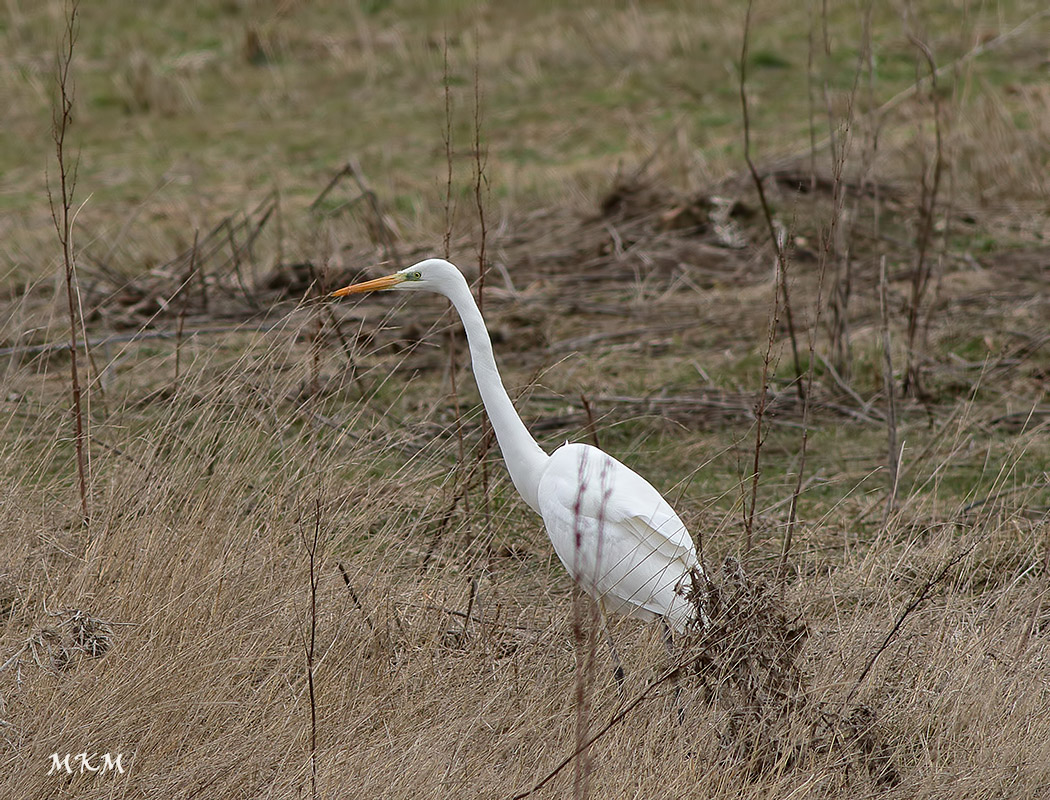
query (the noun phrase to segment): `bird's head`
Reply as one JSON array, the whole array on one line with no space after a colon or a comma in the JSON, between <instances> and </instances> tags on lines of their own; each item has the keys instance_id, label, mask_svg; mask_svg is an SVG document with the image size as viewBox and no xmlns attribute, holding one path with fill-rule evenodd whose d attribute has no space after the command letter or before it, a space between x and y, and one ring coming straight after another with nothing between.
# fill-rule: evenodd
<instances>
[{"instance_id":1,"label":"bird's head","mask_svg":"<svg viewBox=\"0 0 1050 800\"><path fill-rule=\"evenodd\" d=\"M372 291L392 290L429 291L447 295L450 289L458 283L465 283L465 279L457 267L444 259L426 259L404 269L386 276L344 287L332 293L332 297L338 297Z\"/></svg>"}]
</instances>

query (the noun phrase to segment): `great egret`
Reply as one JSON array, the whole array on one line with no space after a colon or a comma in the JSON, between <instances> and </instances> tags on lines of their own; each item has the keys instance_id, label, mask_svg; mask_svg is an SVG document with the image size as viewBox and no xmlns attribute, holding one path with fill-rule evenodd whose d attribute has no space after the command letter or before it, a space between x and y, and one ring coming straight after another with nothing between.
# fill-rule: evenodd
<instances>
[{"instance_id":1,"label":"great egret","mask_svg":"<svg viewBox=\"0 0 1050 800\"><path fill-rule=\"evenodd\" d=\"M684 596L692 576L702 574L695 547L686 527L658 491L643 478L601 450L585 444L567 443L548 456L522 423L502 383L484 320L461 271L447 260L427 259L391 275L345 287L333 293L335 297L378 290L429 291L447 296L459 314L466 333L476 382L513 483L527 505L541 515L556 554L575 581L598 601L601 611L622 613L646 620L662 619L673 631L680 632L697 623L696 606Z\"/></svg>"}]
</instances>

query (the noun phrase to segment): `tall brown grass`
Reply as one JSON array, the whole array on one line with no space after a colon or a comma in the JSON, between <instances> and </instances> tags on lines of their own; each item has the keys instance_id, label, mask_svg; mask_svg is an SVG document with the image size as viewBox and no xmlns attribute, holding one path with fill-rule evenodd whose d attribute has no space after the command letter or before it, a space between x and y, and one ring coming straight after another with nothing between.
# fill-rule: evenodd
<instances>
[{"instance_id":1,"label":"tall brown grass","mask_svg":"<svg viewBox=\"0 0 1050 800\"><path fill-rule=\"evenodd\" d=\"M5 792L10 796L280 796L302 792L310 773L310 715L304 642L309 626L309 573L298 531L322 475L330 488L321 509L327 539L318 554L316 676L318 796L508 796L536 782L579 742L574 701L578 671L568 582L546 552L541 532L514 508L493 514L494 538L520 542L528 554L491 557L468 621L468 581L485 544L466 540L470 520L456 521L424 571L418 570L442 501L448 440L418 447L416 435L363 421L373 413L365 400L340 405L352 437L317 426L296 411L294 397L309 377L302 351L285 332L238 344L236 358L198 350L176 394L122 410L95 434L121 446L96 455L93 539L83 546L76 492L56 459L68 459L68 441L57 445L53 431L66 420L57 401L21 427L18 448L4 448L4 671ZM789 694L776 700L761 627L740 612L714 641L683 643L678 657L699 667L681 676L685 721L678 725L669 687L656 693L591 748L588 779L594 796L702 793L714 797L894 792L913 797L971 796L1009 780L1012 797L1038 797L1050 776L1050 743L1038 721L1046 718L1046 523L1025 513L1031 489L980 506L964 516L941 509L934 491L911 494L876 540L831 559L814 546L800 548L783 615L803 620L809 635L788 658ZM603 667L587 692L593 730L669 663L659 631L623 620L613 625L629 676L622 698ZM123 752L126 774L48 776L51 752ZM851 684L917 591L957 556L878 659L845 707ZM850 515L838 510L819 522L823 539L854 539ZM972 436L974 421L960 420L953 435L960 442ZM143 355L135 371L171 375ZM555 794L568 790L569 772L552 783ZM1013 489L1007 465L995 488Z\"/></svg>"}]
</instances>

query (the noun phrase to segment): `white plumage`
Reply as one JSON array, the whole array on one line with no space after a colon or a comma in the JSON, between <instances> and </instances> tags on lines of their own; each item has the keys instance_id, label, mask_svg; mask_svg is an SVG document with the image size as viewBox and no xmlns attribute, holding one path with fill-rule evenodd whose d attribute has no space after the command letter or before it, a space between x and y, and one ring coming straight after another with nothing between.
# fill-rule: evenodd
<instances>
[{"instance_id":1,"label":"white plumage","mask_svg":"<svg viewBox=\"0 0 1050 800\"><path fill-rule=\"evenodd\" d=\"M639 475L599 449L583 444L565 444L548 457L525 427L513 407L500 378L484 321L461 271L442 259L428 259L391 275L340 289L333 296L385 289L434 291L447 297L457 309L466 331L474 374L511 478L525 502L540 514L557 555L574 580L607 611L628 614L645 620L664 619L675 631L683 631L696 621L695 606L683 596L691 584L691 573L702 574L695 546L682 521L654 487Z\"/></svg>"},{"instance_id":2,"label":"white plumage","mask_svg":"<svg viewBox=\"0 0 1050 800\"><path fill-rule=\"evenodd\" d=\"M551 457L539 483L539 510L555 550L564 566L582 588L600 601L606 611L627 614L646 620L664 617L675 631L684 629L695 617L694 607L682 594L689 585L689 571L699 567L695 546L683 523L657 490L640 476L598 448L583 444L564 444Z\"/></svg>"}]
</instances>

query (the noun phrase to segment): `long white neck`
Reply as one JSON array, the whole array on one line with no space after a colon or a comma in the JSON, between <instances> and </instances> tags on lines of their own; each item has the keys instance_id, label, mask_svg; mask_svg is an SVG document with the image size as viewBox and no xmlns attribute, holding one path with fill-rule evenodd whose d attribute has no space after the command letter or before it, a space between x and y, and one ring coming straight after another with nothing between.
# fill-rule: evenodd
<instances>
[{"instance_id":1,"label":"long white neck","mask_svg":"<svg viewBox=\"0 0 1050 800\"><path fill-rule=\"evenodd\" d=\"M465 280L457 282L445 292L460 316L467 337L473 370L480 394L514 485L526 503L538 513L538 483L549 457L538 444L519 417L502 383L494 357L490 338L482 316Z\"/></svg>"}]
</instances>

